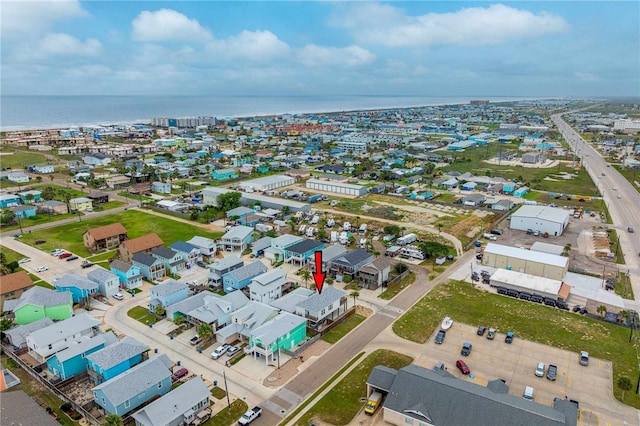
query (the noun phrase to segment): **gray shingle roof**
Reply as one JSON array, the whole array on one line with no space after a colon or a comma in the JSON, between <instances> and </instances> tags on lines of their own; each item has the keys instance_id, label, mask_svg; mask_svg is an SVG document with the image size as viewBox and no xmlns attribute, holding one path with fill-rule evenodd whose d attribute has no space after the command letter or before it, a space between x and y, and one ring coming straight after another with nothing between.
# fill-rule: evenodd
<instances>
[{"instance_id":1,"label":"gray shingle roof","mask_svg":"<svg viewBox=\"0 0 640 426\"><path fill-rule=\"evenodd\" d=\"M310 251L324 246L322 243L314 240L304 240L286 248L286 251L298 254L304 254Z\"/></svg>"},{"instance_id":2,"label":"gray shingle roof","mask_svg":"<svg viewBox=\"0 0 640 426\"><path fill-rule=\"evenodd\" d=\"M151 266L155 263L160 261L158 259L154 257L149 254L141 252L137 252L139 253L134 254L132 258L132 261L139 263L146 266Z\"/></svg>"},{"instance_id":3,"label":"gray shingle roof","mask_svg":"<svg viewBox=\"0 0 640 426\"><path fill-rule=\"evenodd\" d=\"M322 293L315 293L302 302L297 305L309 312L318 312L342 298L347 296L347 293L330 285L324 285Z\"/></svg>"},{"instance_id":4,"label":"gray shingle roof","mask_svg":"<svg viewBox=\"0 0 640 426\"><path fill-rule=\"evenodd\" d=\"M392 386L397 374L397 370L381 365L379 365L374 367L369 376L367 380L367 384L381 390L384 390L385 392L389 392Z\"/></svg>"},{"instance_id":5,"label":"gray shingle roof","mask_svg":"<svg viewBox=\"0 0 640 426\"><path fill-rule=\"evenodd\" d=\"M103 370L107 370L135 356L143 353L149 350L149 347L132 337L127 336L120 341L104 348L89 355L86 358L102 368Z\"/></svg>"},{"instance_id":6,"label":"gray shingle roof","mask_svg":"<svg viewBox=\"0 0 640 426\"><path fill-rule=\"evenodd\" d=\"M306 319L296 315L286 312L281 312L277 316L251 331L251 335L255 338L260 340L263 346L268 346L275 342L282 337L301 324L306 324Z\"/></svg>"},{"instance_id":7,"label":"gray shingle roof","mask_svg":"<svg viewBox=\"0 0 640 426\"><path fill-rule=\"evenodd\" d=\"M195 406L200 402L209 398L210 394L208 389L200 377L195 377L133 414L132 416L140 426L152 426L163 425L180 423L175 420L182 420L184 414L191 411L191 408Z\"/></svg>"},{"instance_id":8,"label":"gray shingle roof","mask_svg":"<svg viewBox=\"0 0 640 426\"><path fill-rule=\"evenodd\" d=\"M181 251L185 253L189 253L194 250L199 250L199 248L192 244L186 242L180 241L178 241L170 245L171 249Z\"/></svg>"},{"instance_id":9,"label":"gray shingle roof","mask_svg":"<svg viewBox=\"0 0 640 426\"><path fill-rule=\"evenodd\" d=\"M86 313L84 313L59 322L57 322L45 328L35 331L30 334L29 339L35 343L38 348L46 348L49 344L60 341L68 337L75 335L91 328L99 326L100 322Z\"/></svg>"},{"instance_id":10,"label":"gray shingle roof","mask_svg":"<svg viewBox=\"0 0 640 426\"><path fill-rule=\"evenodd\" d=\"M273 269L257 276L252 279L252 284L257 283L264 286L269 284L277 280L283 280L283 283L286 282L286 278L287 272L282 269Z\"/></svg>"},{"instance_id":11,"label":"gray shingle roof","mask_svg":"<svg viewBox=\"0 0 640 426\"><path fill-rule=\"evenodd\" d=\"M334 244L324 248L322 251L323 261L325 262L329 262L333 259L339 256L344 254L347 250L343 246L339 244Z\"/></svg>"},{"instance_id":12,"label":"gray shingle roof","mask_svg":"<svg viewBox=\"0 0 640 426\"><path fill-rule=\"evenodd\" d=\"M235 239L235 238L243 240L249 235L251 235L254 231L254 229L248 226L238 225L230 229L227 233L222 236L222 240Z\"/></svg>"},{"instance_id":13,"label":"gray shingle roof","mask_svg":"<svg viewBox=\"0 0 640 426\"><path fill-rule=\"evenodd\" d=\"M113 405L117 406L134 397L153 386L166 379L171 377L172 374L165 362L171 363L164 354L158 357L152 358L105 382L93 388L93 390L102 390L106 396ZM166 360L162 360L163 356Z\"/></svg>"},{"instance_id":14,"label":"gray shingle roof","mask_svg":"<svg viewBox=\"0 0 640 426\"><path fill-rule=\"evenodd\" d=\"M92 270L87 274L87 278L95 282L100 283L105 282L109 280L118 279L118 277L114 274L101 267L97 267Z\"/></svg>"},{"instance_id":15,"label":"gray shingle roof","mask_svg":"<svg viewBox=\"0 0 640 426\"><path fill-rule=\"evenodd\" d=\"M19 346L26 343L26 337L34 331L43 328L50 326L54 323L50 318L46 317L33 322L28 324L18 326L4 332L6 335L10 336L10 340L13 345Z\"/></svg>"},{"instance_id":16,"label":"gray shingle roof","mask_svg":"<svg viewBox=\"0 0 640 426\"><path fill-rule=\"evenodd\" d=\"M115 259L117 260L112 261L110 265L110 267L122 272L128 272L132 265L132 264L123 261L119 259Z\"/></svg>"},{"instance_id":17,"label":"gray shingle roof","mask_svg":"<svg viewBox=\"0 0 640 426\"><path fill-rule=\"evenodd\" d=\"M9 392L3 392L0 401L0 410L2 413L2 423L6 425L27 425L50 426L59 426L59 423L51 416L31 397L21 390Z\"/></svg>"},{"instance_id":18,"label":"gray shingle roof","mask_svg":"<svg viewBox=\"0 0 640 426\"><path fill-rule=\"evenodd\" d=\"M18 300L18 302L13 309L14 312L20 308L28 304L45 307L63 305L72 303L72 298L70 292L58 292L54 290L43 288L44 287L35 286L24 292Z\"/></svg>"},{"instance_id":19,"label":"gray shingle roof","mask_svg":"<svg viewBox=\"0 0 640 426\"><path fill-rule=\"evenodd\" d=\"M67 274L60 277L58 281L55 283L55 287L58 288L75 287L84 290L90 290L98 288L98 284L78 274Z\"/></svg>"},{"instance_id":20,"label":"gray shingle roof","mask_svg":"<svg viewBox=\"0 0 640 426\"><path fill-rule=\"evenodd\" d=\"M151 254L166 259L173 259L173 258L176 254L176 252L170 249L163 246L164 247L158 247L151 250Z\"/></svg>"},{"instance_id":21,"label":"gray shingle roof","mask_svg":"<svg viewBox=\"0 0 640 426\"><path fill-rule=\"evenodd\" d=\"M485 387L466 380L459 379L445 372L441 373L415 365L410 365L398 371L383 406L385 408L420 421L441 426L455 426L473 424L526 425L539 426L576 424L568 422L564 414L553 408L512 395L503 393L495 393Z\"/></svg>"},{"instance_id":22,"label":"gray shingle roof","mask_svg":"<svg viewBox=\"0 0 640 426\"><path fill-rule=\"evenodd\" d=\"M74 357L103 344L106 345L118 340L112 332L109 333L97 335L86 339L79 343L71 346L55 354L59 362L64 362Z\"/></svg>"},{"instance_id":23,"label":"gray shingle roof","mask_svg":"<svg viewBox=\"0 0 640 426\"><path fill-rule=\"evenodd\" d=\"M244 264L244 261L237 256L238 255L231 254L209 266L211 270L224 270L232 266L239 264Z\"/></svg>"},{"instance_id":24,"label":"gray shingle roof","mask_svg":"<svg viewBox=\"0 0 640 426\"><path fill-rule=\"evenodd\" d=\"M260 250L263 250L267 248L271 247L271 243L273 239L272 237L264 237L251 243L251 248L254 253Z\"/></svg>"},{"instance_id":25,"label":"gray shingle roof","mask_svg":"<svg viewBox=\"0 0 640 426\"><path fill-rule=\"evenodd\" d=\"M346 266L352 266L360 264L364 261L373 257L373 255L365 250L361 249L356 249L336 258L332 260L332 264L333 263Z\"/></svg>"},{"instance_id":26,"label":"gray shingle roof","mask_svg":"<svg viewBox=\"0 0 640 426\"><path fill-rule=\"evenodd\" d=\"M198 236L194 236L193 238L188 241L188 243L195 245L197 247L211 247L215 246L215 242L211 239L204 237Z\"/></svg>"},{"instance_id":27,"label":"gray shingle roof","mask_svg":"<svg viewBox=\"0 0 640 426\"><path fill-rule=\"evenodd\" d=\"M240 282L248 278L254 277L265 272L267 269L265 265L259 260L244 266L240 268L234 270L224 275L229 275L235 279L236 281Z\"/></svg>"},{"instance_id":28,"label":"gray shingle roof","mask_svg":"<svg viewBox=\"0 0 640 426\"><path fill-rule=\"evenodd\" d=\"M187 284L177 281L173 279L168 279L157 285L151 288L151 293L156 296L162 296L186 289L188 290L189 286Z\"/></svg>"}]
</instances>

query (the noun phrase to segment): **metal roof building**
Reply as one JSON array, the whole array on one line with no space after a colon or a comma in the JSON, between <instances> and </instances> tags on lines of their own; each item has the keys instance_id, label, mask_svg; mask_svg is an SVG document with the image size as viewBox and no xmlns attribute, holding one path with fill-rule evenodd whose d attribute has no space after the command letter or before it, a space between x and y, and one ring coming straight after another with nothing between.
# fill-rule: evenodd
<instances>
[{"instance_id":1,"label":"metal roof building","mask_svg":"<svg viewBox=\"0 0 640 426\"><path fill-rule=\"evenodd\" d=\"M529 230L539 231L543 233L546 232L550 235L558 236L562 234L564 230L569 223L569 214L568 210L548 206L526 205L522 205L516 212L512 213L510 221L510 229L514 229L526 231Z\"/></svg>"},{"instance_id":2,"label":"metal roof building","mask_svg":"<svg viewBox=\"0 0 640 426\"><path fill-rule=\"evenodd\" d=\"M254 205L257 201L261 206L263 208L269 208L281 210L286 206L291 212L306 211L311 211L311 205L309 204L286 199L266 196L254 193L241 193L240 202L245 205ZM231 192L236 192L229 189L214 187L208 187L202 190L203 200L205 204L217 206L217 196Z\"/></svg>"},{"instance_id":3,"label":"metal roof building","mask_svg":"<svg viewBox=\"0 0 640 426\"><path fill-rule=\"evenodd\" d=\"M364 186L332 181L326 181L315 179L308 179L305 184L306 188L326 192L358 196L362 196L367 194L367 188Z\"/></svg>"},{"instance_id":4,"label":"metal roof building","mask_svg":"<svg viewBox=\"0 0 640 426\"><path fill-rule=\"evenodd\" d=\"M560 281L562 281L568 270L568 263L569 259L565 257L538 251L529 250L492 243L488 243L483 253L482 265L491 267L505 269Z\"/></svg>"},{"instance_id":5,"label":"metal roof building","mask_svg":"<svg viewBox=\"0 0 640 426\"><path fill-rule=\"evenodd\" d=\"M261 192L275 189L286 186L295 184L295 178L289 176L281 175L272 175L242 182L238 186L244 191L254 191Z\"/></svg>"}]
</instances>

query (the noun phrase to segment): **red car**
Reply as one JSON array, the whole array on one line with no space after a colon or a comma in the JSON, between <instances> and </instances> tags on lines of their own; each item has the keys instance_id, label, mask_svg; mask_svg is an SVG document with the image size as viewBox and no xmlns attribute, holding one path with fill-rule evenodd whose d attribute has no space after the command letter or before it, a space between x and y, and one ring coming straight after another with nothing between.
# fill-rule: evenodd
<instances>
[{"instance_id":1,"label":"red car","mask_svg":"<svg viewBox=\"0 0 640 426\"><path fill-rule=\"evenodd\" d=\"M460 360L456 361L456 366L462 373L462 374L466 375L470 374L470 370L469 368L463 360Z\"/></svg>"},{"instance_id":2,"label":"red car","mask_svg":"<svg viewBox=\"0 0 640 426\"><path fill-rule=\"evenodd\" d=\"M73 255L69 252L66 252L61 254L57 257L60 259L64 259L69 257Z\"/></svg>"},{"instance_id":3,"label":"red car","mask_svg":"<svg viewBox=\"0 0 640 426\"><path fill-rule=\"evenodd\" d=\"M182 368L178 370L172 375L172 380L175 381L179 380L180 379L188 374L188 370L186 368Z\"/></svg>"}]
</instances>

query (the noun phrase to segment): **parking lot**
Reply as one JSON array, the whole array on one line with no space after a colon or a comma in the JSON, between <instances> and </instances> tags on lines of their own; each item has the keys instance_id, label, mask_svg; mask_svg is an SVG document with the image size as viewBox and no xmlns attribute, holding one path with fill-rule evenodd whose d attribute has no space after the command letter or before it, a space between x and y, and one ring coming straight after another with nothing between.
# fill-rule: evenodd
<instances>
[{"instance_id":1,"label":"parking lot","mask_svg":"<svg viewBox=\"0 0 640 426\"><path fill-rule=\"evenodd\" d=\"M523 340L516 337L512 344L505 344L505 333L509 330L498 330L494 340L476 334L477 326L456 323L447 331L445 341L440 345L433 343L438 329L425 345L425 349L414 363L431 369L437 361L443 361L449 373L464 380L470 380L485 387L490 380L505 379L511 395L522 397L525 386L532 386L535 390L535 402L545 405L551 406L555 397L577 400L580 404L580 424L586 425L597 424L638 424L638 411L620 403L612 397L612 366L610 362L590 357L589 366L580 366L579 361L579 354L541 344ZM557 380L551 381L544 377L536 377L534 372L539 361L545 363L545 367L552 363L558 367ZM455 366L457 359L464 359L471 372L471 376L464 376ZM460 354L464 342L472 343L471 355L465 357ZM488 328L492 324L484 324Z\"/></svg>"}]
</instances>

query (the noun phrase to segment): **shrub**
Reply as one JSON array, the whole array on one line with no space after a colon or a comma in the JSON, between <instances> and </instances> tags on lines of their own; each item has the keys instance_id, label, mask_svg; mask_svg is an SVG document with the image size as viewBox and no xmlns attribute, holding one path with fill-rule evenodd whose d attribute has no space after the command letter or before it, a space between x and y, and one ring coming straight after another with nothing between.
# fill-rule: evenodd
<instances>
[{"instance_id":1,"label":"shrub","mask_svg":"<svg viewBox=\"0 0 640 426\"><path fill-rule=\"evenodd\" d=\"M60 406L60 408L61 410L66 412L71 410L72 408L72 404L68 402L64 403Z\"/></svg>"}]
</instances>

